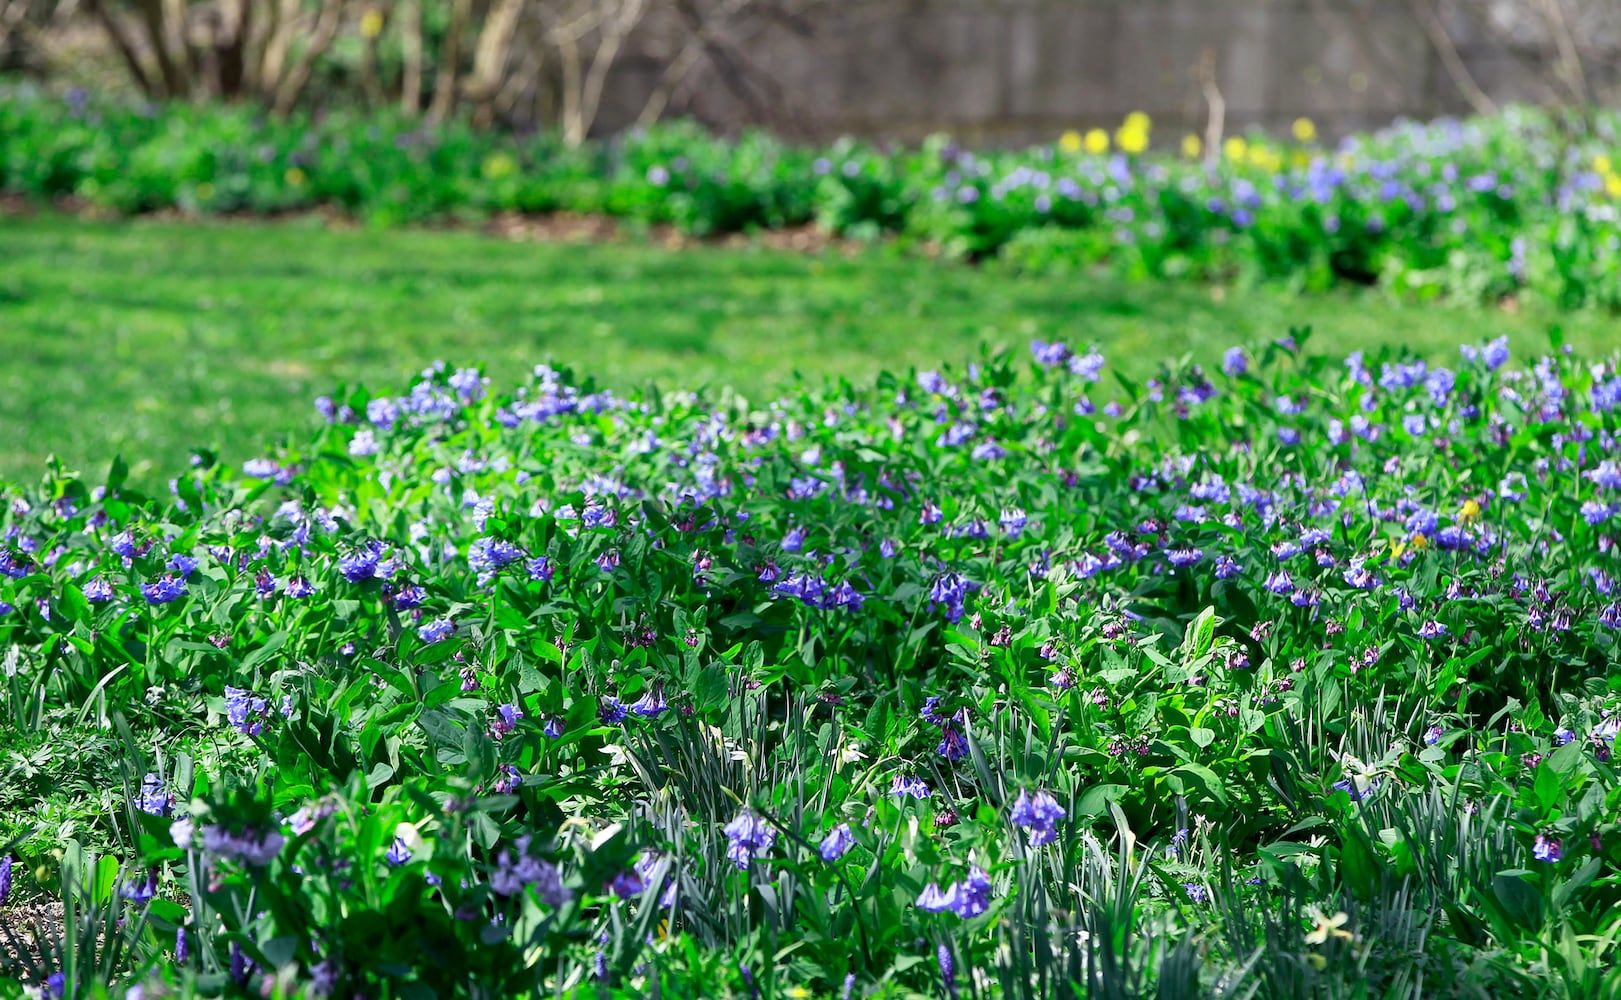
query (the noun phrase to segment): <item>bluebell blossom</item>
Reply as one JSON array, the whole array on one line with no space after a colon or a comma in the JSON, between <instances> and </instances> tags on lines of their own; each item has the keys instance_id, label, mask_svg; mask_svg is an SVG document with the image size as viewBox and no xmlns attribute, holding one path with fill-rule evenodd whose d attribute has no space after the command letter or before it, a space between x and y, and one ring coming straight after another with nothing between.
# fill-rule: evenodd
<instances>
[{"instance_id":1,"label":"bluebell blossom","mask_svg":"<svg viewBox=\"0 0 1621 1000\"><path fill-rule=\"evenodd\" d=\"M397 866L406 864L411 861L413 854L405 838L397 835L385 854L385 859L389 864Z\"/></svg>"},{"instance_id":2,"label":"bluebell blossom","mask_svg":"<svg viewBox=\"0 0 1621 1000\"><path fill-rule=\"evenodd\" d=\"M0 857L0 906L8 900L12 889L14 860L9 856Z\"/></svg>"},{"instance_id":3,"label":"bluebell blossom","mask_svg":"<svg viewBox=\"0 0 1621 1000\"><path fill-rule=\"evenodd\" d=\"M236 861L249 866L264 867L270 864L279 854L287 838L275 830L258 831L247 828L233 830L222 826L214 825L202 828L202 847L206 853L217 858Z\"/></svg>"},{"instance_id":4,"label":"bluebell blossom","mask_svg":"<svg viewBox=\"0 0 1621 1000\"><path fill-rule=\"evenodd\" d=\"M263 731L263 721L268 713L268 702L250 691L226 685L224 691L227 719L236 730L245 735L260 735Z\"/></svg>"},{"instance_id":5,"label":"bluebell blossom","mask_svg":"<svg viewBox=\"0 0 1621 1000\"><path fill-rule=\"evenodd\" d=\"M929 797L933 794L922 779L914 776L896 775L889 791L890 795L899 798L909 797L921 800Z\"/></svg>"},{"instance_id":6,"label":"bluebell blossom","mask_svg":"<svg viewBox=\"0 0 1621 1000\"><path fill-rule=\"evenodd\" d=\"M435 620L422 624L419 629L419 635L423 642L430 644L436 643L448 638L455 631L455 624L451 619L445 618Z\"/></svg>"},{"instance_id":7,"label":"bluebell blossom","mask_svg":"<svg viewBox=\"0 0 1621 1000\"><path fill-rule=\"evenodd\" d=\"M1037 363L1050 367L1062 364L1069 360L1072 353L1065 343L1055 341L1050 343L1037 339L1031 341L1030 348Z\"/></svg>"},{"instance_id":8,"label":"bluebell blossom","mask_svg":"<svg viewBox=\"0 0 1621 1000\"><path fill-rule=\"evenodd\" d=\"M518 704L508 703L497 705L494 718L491 723L490 730L492 737L500 739L516 730L517 723L526 716Z\"/></svg>"},{"instance_id":9,"label":"bluebell blossom","mask_svg":"<svg viewBox=\"0 0 1621 1000\"><path fill-rule=\"evenodd\" d=\"M1230 347L1221 355L1221 370L1232 378L1237 378L1250 370L1250 359L1242 347Z\"/></svg>"},{"instance_id":10,"label":"bluebell blossom","mask_svg":"<svg viewBox=\"0 0 1621 1000\"><path fill-rule=\"evenodd\" d=\"M837 860L850 850L856 843L853 833L848 823L840 823L820 842L819 853L824 860L829 862Z\"/></svg>"},{"instance_id":11,"label":"bluebell blossom","mask_svg":"<svg viewBox=\"0 0 1621 1000\"><path fill-rule=\"evenodd\" d=\"M1417 632L1419 636L1427 640L1441 638L1448 634L1447 626L1435 620L1430 620L1421 625Z\"/></svg>"},{"instance_id":12,"label":"bluebell blossom","mask_svg":"<svg viewBox=\"0 0 1621 1000\"><path fill-rule=\"evenodd\" d=\"M140 590L147 603L153 605L160 605L174 602L187 595L187 590L183 581L171 575L166 575L157 580L140 586Z\"/></svg>"},{"instance_id":13,"label":"bluebell blossom","mask_svg":"<svg viewBox=\"0 0 1621 1000\"><path fill-rule=\"evenodd\" d=\"M642 717L654 718L660 715L668 709L668 704L662 692L662 686L656 684L629 706L629 711Z\"/></svg>"},{"instance_id":14,"label":"bluebell blossom","mask_svg":"<svg viewBox=\"0 0 1621 1000\"><path fill-rule=\"evenodd\" d=\"M114 590L112 585L106 578L98 576L85 584L83 591L85 598L92 603L102 603L112 600L114 596Z\"/></svg>"},{"instance_id":15,"label":"bluebell blossom","mask_svg":"<svg viewBox=\"0 0 1621 1000\"><path fill-rule=\"evenodd\" d=\"M1544 833L1539 833L1534 840L1533 849L1533 856L1536 860L1548 863L1557 863L1562 859L1563 855L1562 841L1558 838L1550 836Z\"/></svg>"},{"instance_id":16,"label":"bluebell blossom","mask_svg":"<svg viewBox=\"0 0 1621 1000\"><path fill-rule=\"evenodd\" d=\"M167 816L172 808L173 800L166 790L162 778L154 773L148 773L143 778L141 788L137 796L136 805L139 810L152 815Z\"/></svg>"},{"instance_id":17,"label":"bluebell blossom","mask_svg":"<svg viewBox=\"0 0 1621 1000\"><path fill-rule=\"evenodd\" d=\"M1042 790L1032 795L1027 789L1020 793L1009 815L1011 823L1029 830L1028 843L1032 849L1055 841L1058 836L1057 825L1067 814L1050 792Z\"/></svg>"},{"instance_id":18,"label":"bluebell blossom","mask_svg":"<svg viewBox=\"0 0 1621 1000\"><path fill-rule=\"evenodd\" d=\"M623 722L630 710L618 698L612 695L604 695L599 704L599 717L604 724L615 725Z\"/></svg>"},{"instance_id":19,"label":"bluebell blossom","mask_svg":"<svg viewBox=\"0 0 1621 1000\"><path fill-rule=\"evenodd\" d=\"M735 863L739 869L748 870L756 859L770 850L775 842L778 833L768 822L748 809L743 809L723 830L728 839L727 858Z\"/></svg>"}]
</instances>

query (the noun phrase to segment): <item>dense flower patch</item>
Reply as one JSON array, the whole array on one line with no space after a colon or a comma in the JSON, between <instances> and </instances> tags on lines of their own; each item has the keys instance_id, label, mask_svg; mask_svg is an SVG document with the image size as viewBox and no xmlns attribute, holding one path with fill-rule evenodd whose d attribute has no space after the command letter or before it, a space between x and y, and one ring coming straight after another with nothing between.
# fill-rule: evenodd
<instances>
[{"instance_id":1,"label":"dense flower patch","mask_svg":"<svg viewBox=\"0 0 1621 1000\"><path fill-rule=\"evenodd\" d=\"M940 139L913 150L886 151L848 140L823 149L789 146L758 133L724 141L687 126L666 126L581 149L565 149L551 135L522 140L454 125L428 129L418 122L343 113L278 121L243 107L143 106L70 95L59 99L22 86L0 90L0 191L42 199L71 198L126 214L176 208L191 213L277 213L326 208L385 222L575 210L711 234L816 223L835 234L860 237L892 233L974 259L998 257L1027 270L1106 266L1134 276L1286 282L1305 287L1381 283L1403 294L1489 300L1529 295L1567 306L1621 307L1621 117L1601 111L1584 127L1523 109L1492 119L1401 125L1324 147L1306 121L1286 140L1234 135L1208 164L1195 139L1178 155L1150 151L1148 119L1132 115L1117 133L1067 134L1050 148L975 153Z\"/></svg>"},{"instance_id":2,"label":"dense flower patch","mask_svg":"<svg viewBox=\"0 0 1621 1000\"><path fill-rule=\"evenodd\" d=\"M160 499L63 475L6 498L0 584L8 728L101 724L124 741L104 850L0 863L0 899L48 887L70 901L65 938L17 932L18 974L58 997L98 982L148 998L175 990L326 995L1059 996L1594 996L1617 987L1621 791L1612 756L1621 719L1615 526L1621 503L1621 374L1558 351L1519 367L1495 341L1442 368L1398 356L1336 360L1305 352L1295 337L1229 351L1220 372L1172 364L1145 385L1114 379L1100 354L1059 344L855 388L801 387L766 406L724 396L619 397L545 367L513 392L494 393L476 370L435 367L400 395L341 394L318 402L324 430L234 471L200 460Z\"/></svg>"}]
</instances>

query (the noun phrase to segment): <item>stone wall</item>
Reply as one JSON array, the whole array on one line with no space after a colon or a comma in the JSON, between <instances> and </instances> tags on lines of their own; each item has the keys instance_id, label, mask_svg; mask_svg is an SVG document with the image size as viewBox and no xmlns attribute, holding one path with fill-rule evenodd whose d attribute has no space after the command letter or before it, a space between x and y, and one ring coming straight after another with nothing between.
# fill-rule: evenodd
<instances>
[{"instance_id":1,"label":"stone wall","mask_svg":"<svg viewBox=\"0 0 1621 1000\"><path fill-rule=\"evenodd\" d=\"M772 32L751 45L749 59L781 86L764 117L758 101L750 108L717 79L694 79L674 108L718 125L761 120L782 131L820 138L846 133L912 142L934 131L948 131L968 143L1005 145L1048 140L1066 129L1113 125L1133 109L1151 114L1160 141L1204 130L1207 109L1194 72L1207 51L1213 56L1229 133L1254 125L1285 129L1296 117L1310 117L1327 136L1385 124L1400 116L1423 117L1469 110L1425 34L1414 0L903 0L874 4L851 0L848 9L818 19L809 33ZM1513 98L1528 92L1524 52L1511 59L1493 40L1464 35L1463 57L1484 76L1483 85ZM599 125L613 129L640 107L646 84L632 66L620 78Z\"/></svg>"}]
</instances>

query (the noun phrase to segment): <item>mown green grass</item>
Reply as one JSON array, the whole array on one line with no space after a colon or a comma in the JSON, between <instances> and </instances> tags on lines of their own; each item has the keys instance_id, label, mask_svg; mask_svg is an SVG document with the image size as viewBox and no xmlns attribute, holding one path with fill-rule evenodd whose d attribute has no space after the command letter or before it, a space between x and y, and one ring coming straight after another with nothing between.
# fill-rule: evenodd
<instances>
[{"instance_id":1,"label":"mown green grass","mask_svg":"<svg viewBox=\"0 0 1621 1000\"><path fill-rule=\"evenodd\" d=\"M1042 278L948 264L877 250L857 255L802 256L759 248L701 247L676 251L641 244L555 245L502 242L471 232L329 230L312 221L281 224L93 223L44 216L0 219L0 477L33 479L49 454L97 476L121 452L138 478L153 484L183 465L192 447L214 447L233 462L259 452L269 440L315 421L311 398L346 382L392 390L434 359L485 366L496 380L512 380L539 361L568 365L619 389L653 380L667 386L727 385L757 395L794 374L869 377L879 371L969 359L981 343L1021 346L1033 337L1099 342L1113 362L1140 374L1160 359L1187 351L1212 362L1225 347L1311 324L1316 348L1338 351L1398 344L1440 358L1455 357L1456 344L1506 332L1519 350L1544 347L1549 326L1561 323L1571 344L1608 349L1614 321L1600 315L1515 314L1397 304L1373 294L1299 298L1270 291L1219 291L1191 285L1136 284L1103 277Z\"/></svg>"}]
</instances>

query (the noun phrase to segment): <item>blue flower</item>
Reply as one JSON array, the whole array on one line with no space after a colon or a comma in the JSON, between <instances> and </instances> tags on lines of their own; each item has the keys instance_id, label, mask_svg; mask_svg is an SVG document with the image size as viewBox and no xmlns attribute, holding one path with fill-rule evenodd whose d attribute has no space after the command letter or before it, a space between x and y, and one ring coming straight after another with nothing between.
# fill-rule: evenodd
<instances>
[{"instance_id":1,"label":"blue flower","mask_svg":"<svg viewBox=\"0 0 1621 1000\"><path fill-rule=\"evenodd\" d=\"M245 735L260 735L263 731L263 719L268 713L268 703L264 698L256 696L248 690L227 686L224 690L227 719L237 731Z\"/></svg>"},{"instance_id":2,"label":"blue flower","mask_svg":"<svg viewBox=\"0 0 1621 1000\"><path fill-rule=\"evenodd\" d=\"M848 823L840 823L820 842L819 849L821 857L826 861L834 861L839 859L855 845L855 839Z\"/></svg>"},{"instance_id":3,"label":"blue flower","mask_svg":"<svg viewBox=\"0 0 1621 1000\"><path fill-rule=\"evenodd\" d=\"M972 866L966 878L952 886L955 898L952 910L959 918L970 919L981 915L989 910L993 886L987 872L976 866Z\"/></svg>"},{"instance_id":4,"label":"blue flower","mask_svg":"<svg viewBox=\"0 0 1621 1000\"><path fill-rule=\"evenodd\" d=\"M1231 347L1223 354L1222 371L1230 377L1238 377L1248 373L1249 359L1247 354L1242 347Z\"/></svg>"},{"instance_id":5,"label":"blue flower","mask_svg":"<svg viewBox=\"0 0 1621 1000\"><path fill-rule=\"evenodd\" d=\"M450 636L454 632L455 626L452 620L446 618L424 623L419 629L419 635L424 642L430 644L442 641Z\"/></svg>"},{"instance_id":6,"label":"blue flower","mask_svg":"<svg viewBox=\"0 0 1621 1000\"><path fill-rule=\"evenodd\" d=\"M404 837L397 836L385 854L385 860L389 863L396 866L407 864L412 858L413 854Z\"/></svg>"},{"instance_id":7,"label":"blue flower","mask_svg":"<svg viewBox=\"0 0 1621 1000\"><path fill-rule=\"evenodd\" d=\"M152 815L167 816L172 806L172 801L165 789L162 778L154 773L148 773L143 779L141 788L136 801L137 808L141 811Z\"/></svg>"},{"instance_id":8,"label":"blue flower","mask_svg":"<svg viewBox=\"0 0 1621 1000\"><path fill-rule=\"evenodd\" d=\"M663 694L661 685L656 684L629 706L629 711L640 716L651 718L655 718L668 709L668 704Z\"/></svg>"},{"instance_id":9,"label":"blue flower","mask_svg":"<svg viewBox=\"0 0 1621 1000\"><path fill-rule=\"evenodd\" d=\"M628 708L616 697L612 695L605 695L600 702L599 711L599 717L604 724L615 725L623 721L628 713Z\"/></svg>"},{"instance_id":10,"label":"blue flower","mask_svg":"<svg viewBox=\"0 0 1621 1000\"><path fill-rule=\"evenodd\" d=\"M1010 820L1016 825L1029 830L1028 844L1032 849L1055 841L1058 837L1057 823L1066 817L1066 812L1049 792L1042 790L1033 795L1027 790L1021 792L1010 814Z\"/></svg>"},{"instance_id":11,"label":"blue flower","mask_svg":"<svg viewBox=\"0 0 1621 1000\"><path fill-rule=\"evenodd\" d=\"M186 595L187 591L183 581L171 575L166 575L158 580L151 583L141 585L140 589L143 596L150 605L161 605L178 600Z\"/></svg>"},{"instance_id":12,"label":"blue flower","mask_svg":"<svg viewBox=\"0 0 1621 1000\"><path fill-rule=\"evenodd\" d=\"M1539 833L1536 837L1533 846L1533 856L1537 860L1549 863L1558 863L1563 857L1562 842L1559 838L1551 837L1546 834Z\"/></svg>"},{"instance_id":13,"label":"blue flower","mask_svg":"<svg viewBox=\"0 0 1621 1000\"><path fill-rule=\"evenodd\" d=\"M0 857L0 904L4 904L10 895L12 887L14 861L10 856Z\"/></svg>"},{"instance_id":14,"label":"blue flower","mask_svg":"<svg viewBox=\"0 0 1621 1000\"><path fill-rule=\"evenodd\" d=\"M85 584L83 591L85 598L92 603L101 603L109 601L114 597L114 591L110 582L103 577L98 576Z\"/></svg>"},{"instance_id":15,"label":"blue flower","mask_svg":"<svg viewBox=\"0 0 1621 1000\"><path fill-rule=\"evenodd\" d=\"M911 797L921 800L932 796L931 791L921 778L903 775L897 775L893 780L889 794L895 797Z\"/></svg>"},{"instance_id":16,"label":"blue flower","mask_svg":"<svg viewBox=\"0 0 1621 1000\"><path fill-rule=\"evenodd\" d=\"M726 856L742 870L748 870L754 860L771 849L777 836L776 829L749 809L745 809L723 828L729 842Z\"/></svg>"}]
</instances>

